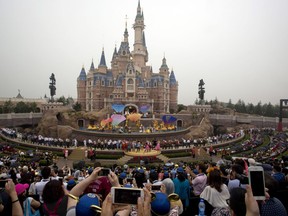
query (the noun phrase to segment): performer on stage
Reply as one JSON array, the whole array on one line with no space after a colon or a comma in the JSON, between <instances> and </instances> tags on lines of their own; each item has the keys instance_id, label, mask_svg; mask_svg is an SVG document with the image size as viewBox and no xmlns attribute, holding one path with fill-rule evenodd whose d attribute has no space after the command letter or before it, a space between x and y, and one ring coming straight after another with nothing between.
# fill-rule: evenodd
<instances>
[{"instance_id":1,"label":"performer on stage","mask_svg":"<svg viewBox=\"0 0 288 216\"><path fill-rule=\"evenodd\" d=\"M155 148L156 151L160 151L161 147L160 149L160 141L157 141L157 144Z\"/></svg>"}]
</instances>

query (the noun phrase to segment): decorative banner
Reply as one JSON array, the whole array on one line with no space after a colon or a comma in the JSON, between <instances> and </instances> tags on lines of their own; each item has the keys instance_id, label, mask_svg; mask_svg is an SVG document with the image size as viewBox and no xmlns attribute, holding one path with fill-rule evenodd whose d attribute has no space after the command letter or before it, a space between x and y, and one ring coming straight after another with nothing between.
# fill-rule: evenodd
<instances>
[{"instance_id":1,"label":"decorative banner","mask_svg":"<svg viewBox=\"0 0 288 216\"><path fill-rule=\"evenodd\" d=\"M127 117L127 119L133 122L136 122L137 121L141 118L142 114L136 113L132 113L134 114L129 114Z\"/></svg>"},{"instance_id":2,"label":"decorative banner","mask_svg":"<svg viewBox=\"0 0 288 216\"><path fill-rule=\"evenodd\" d=\"M150 109L150 105L148 103L147 105L143 105L140 107L140 111L143 113L148 113L146 112Z\"/></svg>"},{"instance_id":3,"label":"decorative banner","mask_svg":"<svg viewBox=\"0 0 288 216\"><path fill-rule=\"evenodd\" d=\"M125 105L119 104L112 104L112 108L115 112L119 113L123 111L125 107Z\"/></svg>"},{"instance_id":4,"label":"decorative banner","mask_svg":"<svg viewBox=\"0 0 288 216\"><path fill-rule=\"evenodd\" d=\"M113 114L111 117L112 121L112 125L115 126L124 121L125 120L126 120L125 116L118 114Z\"/></svg>"},{"instance_id":5,"label":"decorative banner","mask_svg":"<svg viewBox=\"0 0 288 216\"><path fill-rule=\"evenodd\" d=\"M107 126L105 125L113 121L112 118L108 118L103 120L100 122L100 124L102 127Z\"/></svg>"},{"instance_id":6,"label":"decorative banner","mask_svg":"<svg viewBox=\"0 0 288 216\"><path fill-rule=\"evenodd\" d=\"M177 119L177 118L171 115L165 115L162 117L162 122L163 120L164 124L170 124L176 121Z\"/></svg>"}]
</instances>

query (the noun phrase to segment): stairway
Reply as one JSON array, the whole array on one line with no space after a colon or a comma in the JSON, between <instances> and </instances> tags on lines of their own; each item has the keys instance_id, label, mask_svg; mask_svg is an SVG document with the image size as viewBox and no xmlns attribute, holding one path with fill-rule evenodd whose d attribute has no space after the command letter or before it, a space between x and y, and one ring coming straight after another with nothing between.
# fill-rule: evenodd
<instances>
[{"instance_id":1,"label":"stairway","mask_svg":"<svg viewBox=\"0 0 288 216\"><path fill-rule=\"evenodd\" d=\"M81 148L75 148L77 149L73 149L73 150L69 156L68 157L69 160L79 161L81 160L85 160L85 149Z\"/></svg>"},{"instance_id":2,"label":"stairway","mask_svg":"<svg viewBox=\"0 0 288 216\"><path fill-rule=\"evenodd\" d=\"M133 157L125 155L124 156L118 159L117 161L117 165L123 165L127 163L129 163L127 162L133 158Z\"/></svg>"},{"instance_id":3,"label":"stairway","mask_svg":"<svg viewBox=\"0 0 288 216\"><path fill-rule=\"evenodd\" d=\"M165 163L167 163L170 159L167 157L161 154L156 157Z\"/></svg>"}]
</instances>

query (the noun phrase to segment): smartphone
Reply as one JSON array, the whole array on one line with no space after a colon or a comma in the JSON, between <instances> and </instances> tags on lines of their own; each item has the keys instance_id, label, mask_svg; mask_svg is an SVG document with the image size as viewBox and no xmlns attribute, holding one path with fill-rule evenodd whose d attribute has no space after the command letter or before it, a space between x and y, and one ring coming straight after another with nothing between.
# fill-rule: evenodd
<instances>
[{"instance_id":1,"label":"smartphone","mask_svg":"<svg viewBox=\"0 0 288 216\"><path fill-rule=\"evenodd\" d=\"M152 185L151 188L152 191L160 191L161 187L161 185Z\"/></svg>"},{"instance_id":2,"label":"smartphone","mask_svg":"<svg viewBox=\"0 0 288 216\"><path fill-rule=\"evenodd\" d=\"M0 180L0 188L5 188L5 186L8 181L9 180Z\"/></svg>"},{"instance_id":3,"label":"smartphone","mask_svg":"<svg viewBox=\"0 0 288 216\"><path fill-rule=\"evenodd\" d=\"M128 183L132 184L133 182L133 178L128 178L126 179L127 183Z\"/></svg>"},{"instance_id":4,"label":"smartphone","mask_svg":"<svg viewBox=\"0 0 288 216\"><path fill-rule=\"evenodd\" d=\"M264 172L263 167L259 166L252 166L248 168L248 173L249 183L252 189L253 195L254 196L256 200L265 200L265 185Z\"/></svg>"},{"instance_id":5,"label":"smartphone","mask_svg":"<svg viewBox=\"0 0 288 216\"><path fill-rule=\"evenodd\" d=\"M63 179L64 178L60 177L58 179L61 183L62 185L63 183Z\"/></svg>"},{"instance_id":6,"label":"smartphone","mask_svg":"<svg viewBox=\"0 0 288 216\"><path fill-rule=\"evenodd\" d=\"M143 189L133 188L132 188L113 187L111 189L112 203L117 204L126 204L137 205L138 196L144 198L144 193Z\"/></svg>"},{"instance_id":7,"label":"smartphone","mask_svg":"<svg viewBox=\"0 0 288 216\"><path fill-rule=\"evenodd\" d=\"M108 168L102 168L98 175L101 176L108 176L110 173L112 171Z\"/></svg>"}]
</instances>

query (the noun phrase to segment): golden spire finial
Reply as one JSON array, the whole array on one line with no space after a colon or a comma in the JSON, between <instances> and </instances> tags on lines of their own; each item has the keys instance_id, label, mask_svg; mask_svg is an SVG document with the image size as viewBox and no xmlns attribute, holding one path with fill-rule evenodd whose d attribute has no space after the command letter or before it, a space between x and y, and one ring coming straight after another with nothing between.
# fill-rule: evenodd
<instances>
[{"instance_id":1,"label":"golden spire finial","mask_svg":"<svg viewBox=\"0 0 288 216\"><path fill-rule=\"evenodd\" d=\"M125 20L125 28L127 28L127 23L128 17L126 13Z\"/></svg>"}]
</instances>

